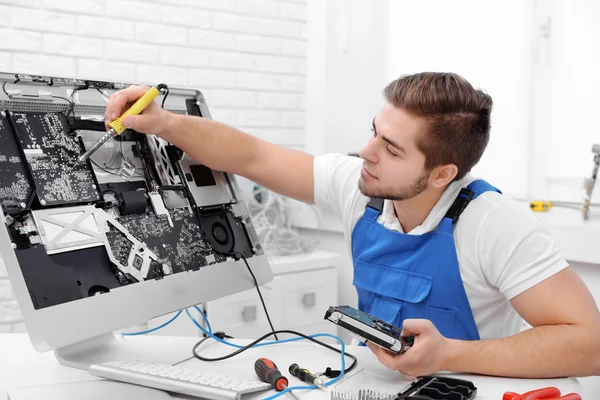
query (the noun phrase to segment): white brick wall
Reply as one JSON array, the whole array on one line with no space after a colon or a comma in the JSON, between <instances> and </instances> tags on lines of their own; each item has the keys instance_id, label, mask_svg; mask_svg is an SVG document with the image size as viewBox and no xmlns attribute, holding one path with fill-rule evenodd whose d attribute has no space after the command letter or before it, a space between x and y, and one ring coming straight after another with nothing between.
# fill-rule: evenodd
<instances>
[{"instance_id":1,"label":"white brick wall","mask_svg":"<svg viewBox=\"0 0 600 400\"><path fill-rule=\"evenodd\" d=\"M293 148L304 149L305 109L304 103L306 56L306 0L0 0L0 71L40 74L155 84L162 82L175 86L189 86L203 90L214 118L237 127L261 138ZM23 331L23 324L5 324L21 319L4 268L0 264L0 332Z\"/></svg>"}]
</instances>

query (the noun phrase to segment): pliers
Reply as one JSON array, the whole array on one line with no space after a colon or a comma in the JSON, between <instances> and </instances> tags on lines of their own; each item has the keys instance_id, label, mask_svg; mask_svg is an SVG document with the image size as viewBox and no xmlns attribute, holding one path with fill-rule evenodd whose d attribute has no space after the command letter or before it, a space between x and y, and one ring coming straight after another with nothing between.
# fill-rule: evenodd
<instances>
[{"instance_id":1,"label":"pliers","mask_svg":"<svg viewBox=\"0 0 600 400\"><path fill-rule=\"evenodd\" d=\"M502 400L582 400L581 396L576 393L571 393L561 396L561 393L559 389L555 387L548 387L544 388L538 389L521 394L516 393L512 392L508 392L504 393Z\"/></svg>"}]
</instances>

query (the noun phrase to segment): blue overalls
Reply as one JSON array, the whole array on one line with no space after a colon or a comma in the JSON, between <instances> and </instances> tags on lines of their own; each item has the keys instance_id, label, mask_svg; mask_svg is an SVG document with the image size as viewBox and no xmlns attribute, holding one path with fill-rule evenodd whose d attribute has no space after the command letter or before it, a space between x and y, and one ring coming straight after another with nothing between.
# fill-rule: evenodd
<instances>
[{"instance_id":1,"label":"blue overalls","mask_svg":"<svg viewBox=\"0 0 600 400\"><path fill-rule=\"evenodd\" d=\"M378 223L377 219L383 208L383 199L373 198L366 207L364 214L357 223L352 233L352 251L354 266L354 284L358 293L358 308L401 329L404 319L430 319L442 335L448 338L467 340L479 340L479 334L461 277L454 239L452 233L454 225L470 201L486 191L500 191L482 180L476 180L461 191L439 225L437 230L420 235L412 235L390 230Z\"/></svg>"}]
</instances>

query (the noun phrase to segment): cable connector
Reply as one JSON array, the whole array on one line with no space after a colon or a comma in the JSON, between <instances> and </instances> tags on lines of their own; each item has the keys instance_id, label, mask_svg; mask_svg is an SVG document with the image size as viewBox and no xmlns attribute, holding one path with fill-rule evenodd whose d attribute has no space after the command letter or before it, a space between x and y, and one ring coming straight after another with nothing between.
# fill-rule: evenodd
<instances>
[{"instance_id":1,"label":"cable connector","mask_svg":"<svg viewBox=\"0 0 600 400\"><path fill-rule=\"evenodd\" d=\"M320 375L324 375L329 378L334 378L338 377L341 373L341 371L339 370L332 370L331 367L327 367L326 371L322 374Z\"/></svg>"},{"instance_id":2,"label":"cable connector","mask_svg":"<svg viewBox=\"0 0 600 400\"><path fill-rule=\"evenodd\" d=\"M222 331L217 331L219 332L215 332L212 334L222 340L226 338L229 339L233 338L233 337L228 335L224 332Z\"/></svg>"}]
</instances>

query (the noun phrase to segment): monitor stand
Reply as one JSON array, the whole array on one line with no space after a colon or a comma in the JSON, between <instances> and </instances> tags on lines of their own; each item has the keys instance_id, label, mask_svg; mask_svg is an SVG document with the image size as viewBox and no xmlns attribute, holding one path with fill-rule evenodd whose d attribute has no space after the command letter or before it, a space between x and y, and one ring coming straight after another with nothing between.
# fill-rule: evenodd
<instances>
[{"instance_id":1,"label":"monitor stand","mask_svg":"<svg viewBox=\"0 0 600 400\"><path fill-rule=\"evenodd\" d=\"M199 339L195 337L174 337L167 345L161 344L156 344L149 339L146 343L135 341L125 338L118 338L111 332L100 336L67 346L55 350L55 355L60 364L78 369L89 370L89 365L113 361L148 361L172 365L188 359L193 356L192 347Z\"/></svg>"}]
</instances>

